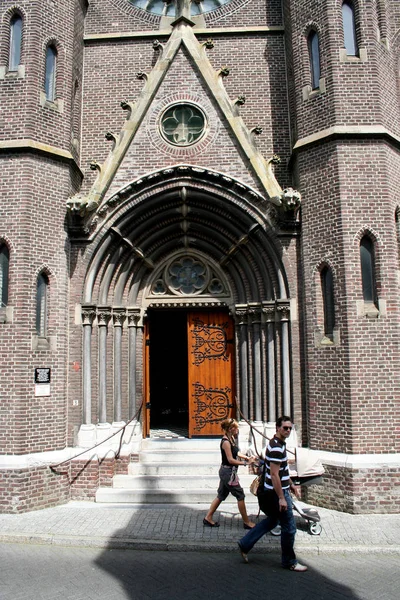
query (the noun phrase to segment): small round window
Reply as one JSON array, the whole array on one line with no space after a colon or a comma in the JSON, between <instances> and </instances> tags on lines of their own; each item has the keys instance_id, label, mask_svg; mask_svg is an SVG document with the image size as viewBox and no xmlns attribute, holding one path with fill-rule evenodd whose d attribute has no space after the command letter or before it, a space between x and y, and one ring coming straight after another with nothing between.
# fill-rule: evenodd
<instances>
[{"instance_id":1,"label":"small round window","mask_svg":"<svg viewBox=\"0 0 400 600\"><path fill-rule=\"evenodd\" d=\"M165 140L174 145L179 146L188 146L194 144L202 138L205 132L205 125L206 121L204 113L196 106L189 104L181 104L172 106L165 111L161 118L161 132Z\"/></svg>"}]
</instances>

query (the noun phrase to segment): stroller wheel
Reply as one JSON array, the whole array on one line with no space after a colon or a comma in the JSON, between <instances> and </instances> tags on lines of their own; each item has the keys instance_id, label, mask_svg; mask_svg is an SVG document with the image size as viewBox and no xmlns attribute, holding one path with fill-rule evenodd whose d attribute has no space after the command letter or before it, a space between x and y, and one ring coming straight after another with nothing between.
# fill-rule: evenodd
<instances>
[{"instance_id":1,"label":"stroller wheel","mask_svg":"<svg viewBox=\"0 0 400 600\"><path fill-rule=\"evenodd\" d=\"M320 535L322 531L322 526L317 522L309 522L309 531L311 535Z\"/></svg>"}]
</instances>

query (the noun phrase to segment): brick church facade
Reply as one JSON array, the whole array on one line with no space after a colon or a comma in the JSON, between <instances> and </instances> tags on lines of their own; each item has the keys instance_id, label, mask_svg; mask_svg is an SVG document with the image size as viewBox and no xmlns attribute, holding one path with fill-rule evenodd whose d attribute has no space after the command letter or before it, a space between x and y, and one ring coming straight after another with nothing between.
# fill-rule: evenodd
<instances>
[{"instance_id":1,"label":"brick church facade","mask_svg":"<svg viewBox=\"0 0 400 600\"><path fill-rule=\"evenodd\" d=\"M111 486L113 474L126 472L129 461L140 458L141 444L153 427L182 426L191 438L216 436L221 418L239 416L243 437L248 436L247 422L269 434L278 415L290 414L295 422L298 445L308 447L325 465L324 486L309 487L305 497L311 503L354 513L398 511L400 484L400 199L400 3L396 0L170 0L0 0L0 293L0 511L19 512L56 505L72 499L93 499L99 486Z\"/></svg>"}]
</instances>

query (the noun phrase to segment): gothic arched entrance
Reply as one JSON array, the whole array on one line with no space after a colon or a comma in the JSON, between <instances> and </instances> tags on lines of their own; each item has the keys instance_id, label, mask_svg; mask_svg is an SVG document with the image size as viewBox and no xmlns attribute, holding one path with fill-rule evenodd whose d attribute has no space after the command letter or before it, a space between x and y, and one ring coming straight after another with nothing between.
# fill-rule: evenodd
<instances>
[{"instance_id":1,"label":"gothic arched entrance","mask_svg":"<svg viewBox=\"0 0 400 600\"><path fill-rule=\"evenodd\" d=\"M150 412L142 411L143 432L147 434L151 420L161 423L169 415L186 421L191 435L212 435L220 432L219 421L228 414L238 415L234 406L236 397L241 413L249 420L269 423L274 421L278 413L292 411L291 335L289 289L283 261L284 247L279 238L279 229L272 210L254 190L214 172L205 172L189 167L175 167L128 185L99 209L96 229L90 241L82 306L83 340L83 417L85 426L122 423L132 418L140 404L150 405ZM217 357L222 342L226 355ZM152 357L152 337L155 343Z\"/></svg>"}]
</instances>

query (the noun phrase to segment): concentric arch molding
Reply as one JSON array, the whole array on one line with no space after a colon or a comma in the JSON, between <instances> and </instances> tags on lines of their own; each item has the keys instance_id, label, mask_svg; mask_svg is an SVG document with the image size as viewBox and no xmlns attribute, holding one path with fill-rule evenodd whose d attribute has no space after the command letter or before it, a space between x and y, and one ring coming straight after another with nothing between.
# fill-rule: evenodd
<instances>
[{"instance_id":1,"label":"concentric arch molding","mask_svg":"<svg viewBox=\"0 0 400 600\"><path fill-rule=\"evenodd\" d=\"M241 198L249 202L261 205L266 203L265 198L255 190L235 179L213 170L189 165L179 164L153 172L130 183L107 199L97 210L96 213L99 217L103 217L117 206L134 195L157 184L178 180L182 182L196 180L202 182L209 182L214 186L229 190L241 196Z\"/></svg>"}]
</instances>

